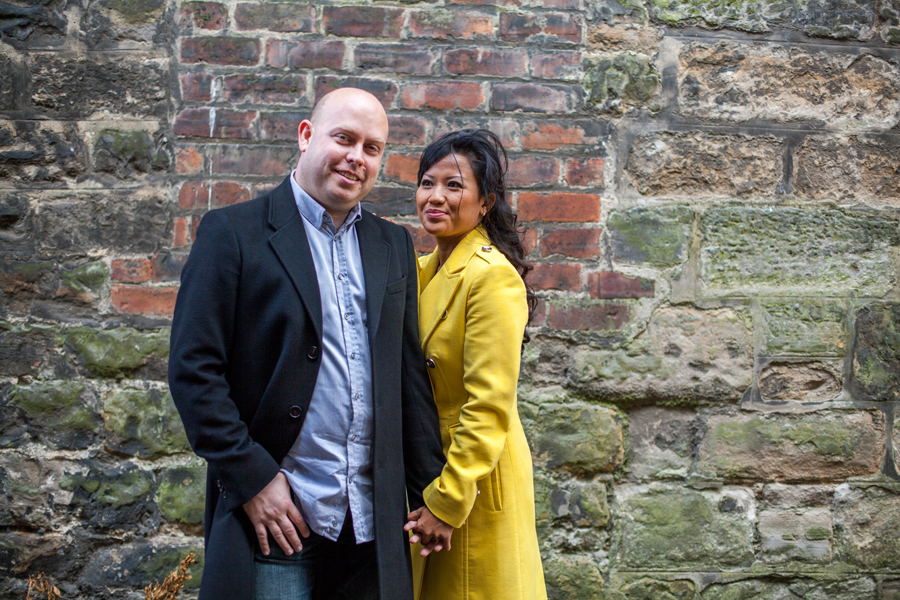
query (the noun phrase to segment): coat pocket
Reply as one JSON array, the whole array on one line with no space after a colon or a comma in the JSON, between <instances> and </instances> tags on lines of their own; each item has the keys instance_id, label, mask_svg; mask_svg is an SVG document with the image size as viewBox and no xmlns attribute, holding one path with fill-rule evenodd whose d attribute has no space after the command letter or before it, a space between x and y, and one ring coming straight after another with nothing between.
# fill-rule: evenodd
<instances>
[{"instance_id":1,"label":"coat pocket","mask_svg":"<svg viewBox=\"0 0 900 600\"><path fill-rule=\"evenodd\" d=\"M498 512L502 510L502 481L500 464L499 463L489 475L475 483L479 494L476 504L480 502L485 509L492 512Z\"/></svg>"}]
</instances>

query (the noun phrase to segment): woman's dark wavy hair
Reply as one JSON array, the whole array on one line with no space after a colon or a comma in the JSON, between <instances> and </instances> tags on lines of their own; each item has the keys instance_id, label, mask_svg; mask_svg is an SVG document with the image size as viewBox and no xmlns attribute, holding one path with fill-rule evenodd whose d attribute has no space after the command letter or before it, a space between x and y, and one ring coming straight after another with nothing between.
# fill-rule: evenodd
<instances>
[{"instance_id":1,"label":"woman's dark wavy hair","mask_svg":"<svg viewBox=\"0 0 900 600\"><path fill-rule=\"evenodd\" d=\"M486 129L464 129L445 134L428 146L420 158L416 185L420 185L424 174L436 163L449 155L464 155L468 160L475 175L481 196L488 199L493 195L494 199L481 222L490 240L506 257L521 276L526 288L528 311L528 322L531 322L537 303L534 291L526 279L533 266L525 260L525 251L522 241L523 231L517 227L517 216L510 207L506 187L506 175L508 167L507 155L498 136ZM530 339L526 331L524 340L527 344Z\"/></svg>"}]
</instances>

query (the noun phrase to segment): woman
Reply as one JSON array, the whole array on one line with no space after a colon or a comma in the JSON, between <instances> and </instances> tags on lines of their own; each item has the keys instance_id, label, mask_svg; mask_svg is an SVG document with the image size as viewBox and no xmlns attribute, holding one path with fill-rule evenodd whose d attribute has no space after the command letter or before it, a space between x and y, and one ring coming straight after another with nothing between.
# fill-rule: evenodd
<instances>
[{"instance_id":1,"label":"woman","mask_svg":"<svg viewBox=\"0 0 900 600\"><path fill-rule=\"evenodd\" d=\"M418 510L410 514L407 529L415 530L410 542L424 544L413 556L418 600L499 599L547 599L536 533L531 455L517 411L516 392L523 338L535 300L523 279L531 267L524 260L524 251L505 190L506 154L498 138L487 130L463 130L445 135L426 148L420 160L416 206L423 227L438 240L435 252L419 260L419 329L441 423L442 440L447 462L440 476L423 493L429 512Z\"/></svg>"}]
</instances>

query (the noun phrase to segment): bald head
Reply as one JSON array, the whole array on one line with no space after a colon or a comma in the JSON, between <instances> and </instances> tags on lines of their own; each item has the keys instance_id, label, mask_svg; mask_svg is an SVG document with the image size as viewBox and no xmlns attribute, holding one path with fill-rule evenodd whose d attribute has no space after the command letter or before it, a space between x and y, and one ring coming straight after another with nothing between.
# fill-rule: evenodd
<instances>
[{"instance_id":1,"label":"bald head","mask_svg":"<svg viewBox=\"0 0 900 600\"><path fill-rule=\"evenodd\" d=\"M372 93L356 88L339 88L328 93L317 102L310 117L310 121L315 125L322 117L322 115L336 109L339 110L346 106L357 106L361 107L366 106L370 108L382 118L386 126L387 118L383 107L378 99Z\"/></svg>"}]
</instances>

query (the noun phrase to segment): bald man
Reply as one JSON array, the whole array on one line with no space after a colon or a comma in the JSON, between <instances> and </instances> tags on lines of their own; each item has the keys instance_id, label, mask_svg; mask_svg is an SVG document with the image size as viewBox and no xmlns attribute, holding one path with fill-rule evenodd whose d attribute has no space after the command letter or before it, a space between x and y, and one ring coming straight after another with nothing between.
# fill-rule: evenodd
<instances>
[{"instance_id":1,"label":"bald man","mask_svg":"<svg viewBox=\"0 0 900 600\"><path fill-rule=\"evenodd\" d=\"M324 96L298 130L300 157L295 170L274 190L248 202L206 213L183 271L172 327L168 383L193 448L208 464L205 528L205 560L200 600L412 599L405 519L409 509L423 507L422 490L438 476L444 463L436 411L418 337L415 254L409 232L362 210L359 204L376 182L388 135L388 119L378 99L364 91L345 87Z\"/></svg>"}]
</instances>

